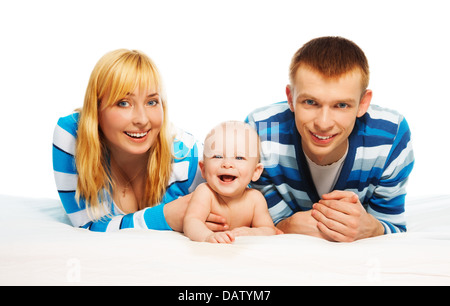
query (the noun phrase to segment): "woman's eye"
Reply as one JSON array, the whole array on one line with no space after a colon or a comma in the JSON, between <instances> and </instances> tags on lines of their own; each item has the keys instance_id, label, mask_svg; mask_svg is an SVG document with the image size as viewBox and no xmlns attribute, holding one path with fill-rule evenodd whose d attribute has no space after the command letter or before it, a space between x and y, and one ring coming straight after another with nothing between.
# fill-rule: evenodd
<instances>
[{"instance_id":1,"label":"woman's eye","mask_svg":"<svg viewBox=\"0 0 450 306\"><path fill-rule=\"evenodd\" d=\"M126 107L130 105L129 102L125 101L120 101L116 104L121 107Z\"/></svg>"},{"instance_id":2,"label":"woman's eye","mask_svg":"<svg viewBox=\"0 0 450 306\"><path fill-rule=\"evenodd\" d=\"M154 106L158 104L158 101L156 100L152 100L146 103L148 104L146 105L150 106Z\"/></svg>"}]
</instances>

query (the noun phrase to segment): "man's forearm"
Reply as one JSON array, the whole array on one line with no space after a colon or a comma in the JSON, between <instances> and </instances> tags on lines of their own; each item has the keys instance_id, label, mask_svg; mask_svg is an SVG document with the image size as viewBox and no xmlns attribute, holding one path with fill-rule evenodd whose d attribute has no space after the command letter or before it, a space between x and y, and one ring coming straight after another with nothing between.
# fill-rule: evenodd
<instances>
[{"instance_id":1,"label":"man's forearm","mask_svg":"<svg viewBox=\"0 0 450 306\"><path fill-rule=\"evenodd\" d=\"M373 237L377 236L384 235L385 232L384 227L381 222L376 219L376 218L369 214L368 215L370 216L368 217L372 219L372 225L371 229L368 233L367 237L365 238Z\"/></svg>"}]
</instances>

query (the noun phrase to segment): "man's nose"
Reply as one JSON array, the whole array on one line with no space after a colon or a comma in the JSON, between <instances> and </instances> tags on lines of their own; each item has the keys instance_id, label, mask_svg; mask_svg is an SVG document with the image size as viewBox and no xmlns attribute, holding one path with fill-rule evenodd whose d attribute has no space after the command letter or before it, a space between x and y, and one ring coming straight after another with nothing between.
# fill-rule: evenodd
<instances>
[{"instance_id":1,"label":"man's nose","mask_svg":"<svg viewBox=\"0 0 450 306\"><path fill-rule=\"evenodd\" d=\"M318 112L316 118L314 122L316 127L319 131L325 131L329 130L334 126L334 122L332 114L332 110L328 107L323 107L318 110Z\"/></svg>"}]
</instances>

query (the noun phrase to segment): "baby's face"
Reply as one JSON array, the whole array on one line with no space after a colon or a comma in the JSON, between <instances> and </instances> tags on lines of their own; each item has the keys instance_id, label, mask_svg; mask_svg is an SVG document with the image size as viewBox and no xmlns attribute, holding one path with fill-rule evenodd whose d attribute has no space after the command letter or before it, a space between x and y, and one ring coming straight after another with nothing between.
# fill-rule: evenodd
<instances>
[{"instance_id":1,"label":"baby's face","mask_svg":"<svg viewBox=\"0 0 450 306\"><path fill-rule=\"evenodd\" d=\"M225 196L233 196L238 195L246 189L250 181L258 179L262 171L262 166L259 162L258 148L259 144L256 132L249 127L242 124L231 123L227 123L216 128L211 132L205 141L204 156L204 160L200 165L202 170L202 174L212 189L218 193Z\"/></svg>"}]
</instances>

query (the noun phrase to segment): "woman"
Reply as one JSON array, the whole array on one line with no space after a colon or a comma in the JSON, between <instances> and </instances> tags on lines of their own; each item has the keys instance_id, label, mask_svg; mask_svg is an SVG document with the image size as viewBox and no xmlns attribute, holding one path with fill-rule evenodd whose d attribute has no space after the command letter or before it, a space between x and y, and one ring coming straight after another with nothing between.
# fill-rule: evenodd
<instances>
[{"instance_id":1,"label":"woman","mask_svg":"<svg viewBox=\"0 0 450 306\"><path fill-rule=\"evenodd\" d=\"M139 51L117 50L106 54L99 61L93 70L89 81L82 109L66 117L60 118L54 132L53 153L53 165L58 192L65 210L74 226L86 228L96 231L108 231L126 228L141 228L182 231L182 224L185 211L190 195L201 180L198 165L201 147L191 135L171 127L167 119L167 103L158 70L149 57ZM210 216L209 221L222 221L219 216ZM213 229L220 230L224 227L220 224Z\"/></svg>"}]
</instances>

